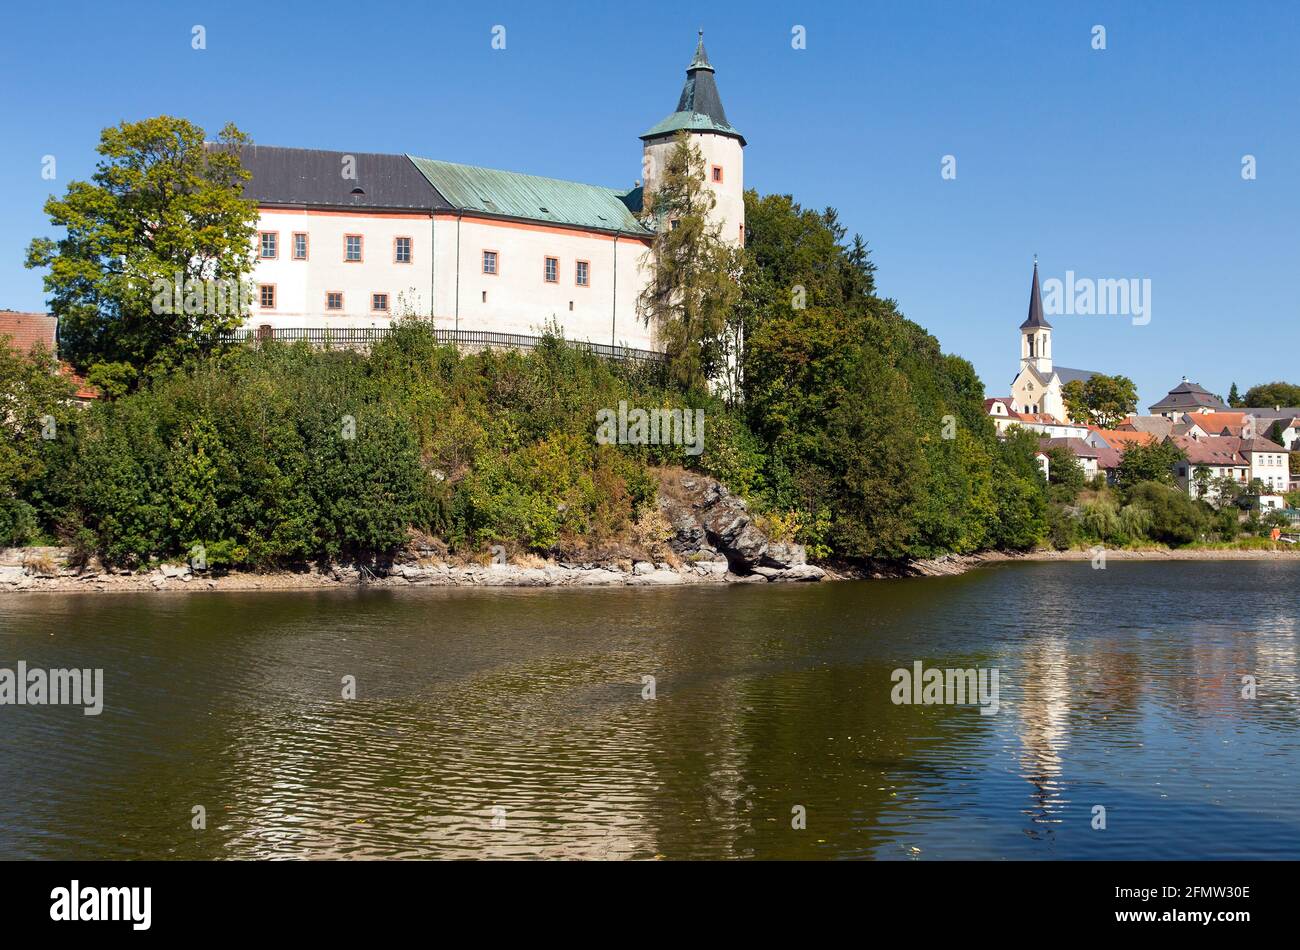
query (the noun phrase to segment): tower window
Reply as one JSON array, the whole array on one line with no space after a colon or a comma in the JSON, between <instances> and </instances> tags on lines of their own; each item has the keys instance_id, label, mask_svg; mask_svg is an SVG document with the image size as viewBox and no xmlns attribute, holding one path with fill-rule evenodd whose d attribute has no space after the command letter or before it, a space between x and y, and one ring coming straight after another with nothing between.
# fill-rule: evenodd
<instances>
[{"instance_id":1,"label":"tower window","mask_svg":"<svg viewBox=\"0 0 1300 950\"><path fill-rule=\"evenodd\" d=\"M547 256L544 260L544 281L554 283L558 282L558 258Z\"/></svg>"},{"instance_id":2,"label":"tower window","mask_svg":"<svg viewBox=\"0 0 1300 950\"><path fill-rule=\"evenodd\" d=\"M723 168L719 165L713 165L711 168L711 178L714 183L723 183Z\"/></svg>"}]
</instances>

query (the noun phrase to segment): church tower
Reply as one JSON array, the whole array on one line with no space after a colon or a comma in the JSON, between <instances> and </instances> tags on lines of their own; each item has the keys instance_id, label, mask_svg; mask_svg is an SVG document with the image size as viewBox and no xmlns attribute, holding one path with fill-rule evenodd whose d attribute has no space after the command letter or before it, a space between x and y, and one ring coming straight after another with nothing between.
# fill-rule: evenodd
<instances>
[{"instance_id":1,"label":"church tower","mask_svg":"<svg viewBox=\"0 0 1300 950\"><path fill-rule=\"evenodd\" d=\"M1021 343L1021 371L1030 366L1047 379L1053 375L1053 365L1051 339L1052 326L1044 319L1042 304L1037 261L1035 256L1030 299L1027 319L1020 325Z\"/></svg>"},{"instance_id":2,"label":"church tower","mask_svg":"<svg viewBox=\"0 0 1300 950\"><path fill-rule=\"evenodd\" d=\"M708 60L701 30L694 57L686 71L686 79L675 111L640 137L643 142L643 164L646 193L655 189L679 131L685 130L703 154L705 179L717 199L711 219L719 225L722 238L733 243L744 244L743 151L746 142L742 134L727 121L715 80L715 70Z\"/></svg>"}]
</instances>

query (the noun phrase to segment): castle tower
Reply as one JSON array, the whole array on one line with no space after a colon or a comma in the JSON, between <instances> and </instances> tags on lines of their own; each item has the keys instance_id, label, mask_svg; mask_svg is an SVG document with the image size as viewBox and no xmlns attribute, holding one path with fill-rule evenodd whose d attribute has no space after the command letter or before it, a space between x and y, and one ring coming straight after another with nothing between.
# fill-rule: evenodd
<instances>
[{"instance_id":1,"label":"castle tower","mask_svg":"<svg viewBox=\"0 0 1300 950\"><path fill-rule=\"evenodd\" d=\"M695 55L686 72L686 79L675 111L640 137L643 142L645 188L648 193L654 190L679 131L685 130L699 148L704 158L706 181L717 199L712 218L719 225L722 239L744 245L743 148L747 144L742 134L728 123L715 82L715 71L706 54L701 29Z\"/></svg>"},{"instance_id":2,"label":"castle tower","mask_svg":"<svg viewBox=\"0 0 1300 950\"><path fill-rule=\"evenodd\" d=\"M1021 342L1021 370L1031 366L1044 377L1050 377L1053 373L1051 337L1052 326L1044 319L1042 304L1037 261L1035 256L1028 316L1020 326Z\"/></svg>"}]
</instances>

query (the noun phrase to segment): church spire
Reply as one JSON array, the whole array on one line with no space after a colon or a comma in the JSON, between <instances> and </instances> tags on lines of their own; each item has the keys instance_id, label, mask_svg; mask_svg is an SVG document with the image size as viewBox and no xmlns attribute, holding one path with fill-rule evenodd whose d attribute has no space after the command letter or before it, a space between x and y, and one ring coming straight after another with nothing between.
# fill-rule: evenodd
<instances>
[{"instance_id":1,"label":"church spire","mask_svg":"<svg viewBox=\"0 0 1300 950\"><path fill-rule=\"evenodd\" d=\"M1020 329L1040 328L1051 329L1051 324L1046 321L1043 314L1037 259L1035 254L1028 318L1021 324Z\"/></svg>"}]
</instances>

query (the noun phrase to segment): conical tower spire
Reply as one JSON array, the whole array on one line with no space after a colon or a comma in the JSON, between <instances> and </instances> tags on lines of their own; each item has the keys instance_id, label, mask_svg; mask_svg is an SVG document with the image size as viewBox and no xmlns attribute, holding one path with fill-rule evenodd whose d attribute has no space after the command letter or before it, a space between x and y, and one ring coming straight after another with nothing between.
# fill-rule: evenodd
<instances>
[{"instance_id":1,"label":"conical tower spire","mask_svg":"<svg viewBox=\"0 0 1300 950\"><path fill-rule=\"evenodd\" d=\"M686 79L675 111L640 137L644 140L672 134L680 130L711 132L732 137L745 144L744 136L728 122L720 97L715 78L716 71L710 62L703 41L703 32L701 28L693 58L686 70Z\"/></svg>"},{"instance_id":2,"label":"conical tower spire","mask_svg":"<svg viewBox=\"0 0 1300 950\"><path fill-rule=\"evenodd\" d=\"M1043 314L1037 259L1035 254L1031 291L1027 320L1021 324L1020 329L1040 328L1051 329L1051 324L1046 321Z\"/></svg>"},{"instance_id":3,"label":"conical tower spire","mask_svg":"<svg viewBox=\"0 0 1300 950\"><path fill-rule=\"evenodd\" d=\"M694 57L691 63L688 67L688 74L697 70L706 69L713 72L713 66L709 63L703 40L703 29L698 30L698 41Z\"/></svg>"}]
</instances>

